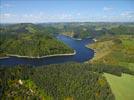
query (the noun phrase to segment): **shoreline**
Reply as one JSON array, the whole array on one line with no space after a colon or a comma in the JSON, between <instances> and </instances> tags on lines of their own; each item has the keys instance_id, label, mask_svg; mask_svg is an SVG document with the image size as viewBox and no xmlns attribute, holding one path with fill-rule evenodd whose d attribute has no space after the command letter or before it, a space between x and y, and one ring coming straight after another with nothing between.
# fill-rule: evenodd
<instances>
[{"instance_id":1,"label":"shoreline","mask_svg":"<svg viewBox=\"0 0 134 100\"><path fill-rule=\"evenodd\" d=\"M60 34L66 36L73 39L74 40L81 41L83 39L79 38L75 38L71 36L64 34Z\"/></svg>"},{"instance_id":2,"label":"shoreline","mask_svg":"<svg viewBox=\"0 0 134 100\"><path fill-rule=\"evenodd\" d=\"M3 56L5 57L0 57L0 59L5 59L10 57L7 56Z\"/></svg>"},{"instance_id":3,"label":"shoreline","mask_svg":"<svg viewBox=\"0 0 134 100\"><path fill-rule=\"evenodd\" d=\"M88 63L92 61L96 56L96 52L97 53L95 49L94 49L87 45L90 45L88 44L84 46L87 48L93 50L94 54L92 58L84 62L84 63ZM91 44L93 44L92 42Z\"/></svg>"},{"instance_id":4,"label":"shoreline","mask_svg":"<svg viewBox=\"0 0 134 100\"><path fill-rule=\"evenodd\" d=\"M7 54L8 55L4 57L0 57L0 59L4 59L12 57L25 58L30 58L34 59L39 58L37 59L44 58L52 57L61 56L69 56L77 54L76 53L75 49L73 53L57 54L49 55L37 57L29 56L21 56L19 55Z\"/></svg>"},{"instance_id":5,"label":"shoreline","mask_svg":"<svg viewBox=\"0 0 134 100\"><path fill-rule=\"evenodd\" d=\"M74 40L81 41L81 40L90 38L93 39L94 42L97 42L96 39L93 38L89 36L84 38L75 38L71 36L64 34L60 34L71 38Z\"/></svg>"}]
</instances>

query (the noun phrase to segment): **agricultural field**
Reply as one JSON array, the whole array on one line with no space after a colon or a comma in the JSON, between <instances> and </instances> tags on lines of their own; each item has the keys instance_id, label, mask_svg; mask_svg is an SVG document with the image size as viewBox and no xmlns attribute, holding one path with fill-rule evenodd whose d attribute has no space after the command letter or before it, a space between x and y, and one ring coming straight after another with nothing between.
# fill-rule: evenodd
<instances>
[{"instance_id":1,"label":"agricultural field","mask_svg":"<svg viewBox=\"0 0 134 100\"><path fill-rule=\"evenodd\" d=\"M112 91L115 96L115 99L118 100L133 100L134 98L134 94L133 96L134 92L134 83L133 85L134 81L134 76L127 74L122 74L122 76L121 77L110 74L104 73L104 75L106 78L110 86Z\"/></svg>"}]
</instances>

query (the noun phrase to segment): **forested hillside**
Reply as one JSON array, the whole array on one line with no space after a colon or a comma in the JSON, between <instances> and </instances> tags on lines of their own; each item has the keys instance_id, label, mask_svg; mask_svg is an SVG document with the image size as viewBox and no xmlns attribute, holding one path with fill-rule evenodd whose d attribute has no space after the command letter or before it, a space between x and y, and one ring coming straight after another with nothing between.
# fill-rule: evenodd
<instances>
[{"instance_id":1,"label":"forested hillside","mask_svg":"<svg viewBox=\"0 0 134 100\"><path fill-rule=\"evenodd\" d=\"M76 38L81 38L94 37L98 37L106 35L108 35L112 36L110 35L127 34L127 35L132 34L130 35L134 34L134 23L122 23L114 22L116 23L100 22L74 22L70 23L60 23L44 24L40 24L41 26L46 27L55 27L53 28L57 29L58 32L63 34L66 35Z\"/></svg>"},{"instance_id":2,"label":"forested hillside","mask_svg":"<svg viewBox=\"0 0 134 100\"><path fill-rule=\"evenodd\" d=\"M0 56L6 56L10 54L13 55L27 56L34 57L38 57L48 55L57 54L72 53L73 51L73 50L63 43L59 41L53 36L54 32L54 30L50 28L44 28L38 25L30 24L26 23L28 24L17 24L13 25L1 26L0 31Z\"/></svg>"},{"instance_id":3,"label":"forested hillside","mask_svg":"<svg viewBox=\"0 0 134 100\"><path fill-rule=\"evenodd\" d=\"M123 73L134 74L133 72L125 68L112 66L97 65L85 64L72 63L69 63L65 64L61 64L36 67L18 65L13 67L7 66L1 66L0 69L0 96L2 100L11 98L13 99L17 98L20 100L34 99L59 100L83 100L81 99L87 100L91 99L92 100L105 100L103 99L109 100L113 100L115 99L113 94L112 93L108 83L103 75L103 72L105 72L120 76L122 72Z\"/></svg>"}]
</instances>

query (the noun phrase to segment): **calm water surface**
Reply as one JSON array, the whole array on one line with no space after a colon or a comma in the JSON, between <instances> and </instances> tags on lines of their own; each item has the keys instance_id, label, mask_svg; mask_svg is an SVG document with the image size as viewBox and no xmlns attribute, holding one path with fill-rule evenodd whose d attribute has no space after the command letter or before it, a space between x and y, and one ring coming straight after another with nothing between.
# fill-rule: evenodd
<instances>
[{"instance_id":1,"label":"calm water surface","mask_svg":"<svg viewBox=\"0 0 134 100\"><path fill-rule=\"evenodd\" d=\"M85 45L92 43L94 41L90 38L88 38L81 40L76 40L70 37L62 35L58 35L57 38L58 39L68 45L76 51L76 54L75 55L65 56L57 56L53 57L39 58L23 58L13 57L2 59L0 59L0 65L12 65L10 66L22 64L25 65L31 65L38 66L42 65L55 64L69 62L79 62L81 63L90 59L93 58L94 54L94 51L90 49L85 47Z\"/></svg>"}]
</instances>

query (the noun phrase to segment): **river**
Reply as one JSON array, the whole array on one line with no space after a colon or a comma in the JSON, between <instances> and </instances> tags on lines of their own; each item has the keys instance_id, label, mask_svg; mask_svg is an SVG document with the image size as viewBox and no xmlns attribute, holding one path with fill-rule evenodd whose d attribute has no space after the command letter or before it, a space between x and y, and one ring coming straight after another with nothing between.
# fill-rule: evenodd
<instances>
[{"instance_id":1,"label":"river","mask_svg":"<svg viewBox=\"0 0 134 100\"><path fill-rule=\"evenodd\" d=\"M86 38L81 40L77 40L67 36L63 35L57 35L57 39L58 39L68 45L76 51L76 54L75 55L61 56L48 57L40 58L26 58L12 57L1 59L0 60L0 66L4 65L8 65L12 66L21 64L24 65L28 65L39 66L43 65L56 64L70 62L77 62L81 63L85 61L90 60L92 57L93 59L94 53L95 52L91 49L86 47L84 47L88 44L92 43L94 41L90 38Z\"/></svg>"}]
</instances>

